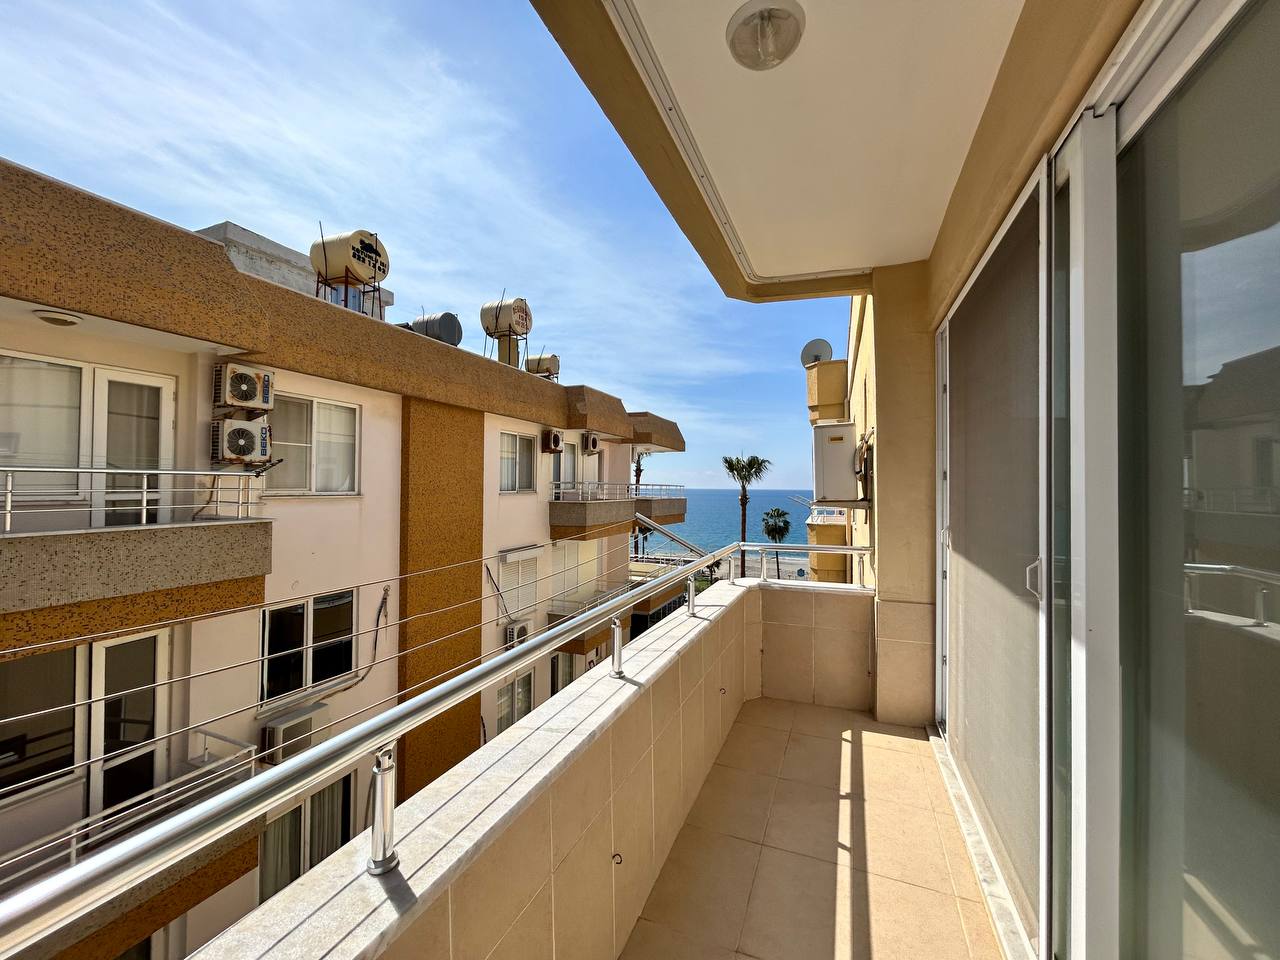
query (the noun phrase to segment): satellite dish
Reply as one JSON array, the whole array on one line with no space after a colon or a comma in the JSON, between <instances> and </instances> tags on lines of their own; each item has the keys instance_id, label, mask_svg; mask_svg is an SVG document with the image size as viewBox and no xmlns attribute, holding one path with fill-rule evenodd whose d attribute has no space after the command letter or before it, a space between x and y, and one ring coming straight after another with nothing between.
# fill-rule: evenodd
<instances>
[{"instance_id":1,"label":"satellite dish","mask_svg":"<svg viewBox=\"0 0 1280 960\"><path fill-rule=\"evenodd\" d=\"M803 367L815 363L830 360L832 356L832 347L828 341L821 338L810 340L802 349L800 358Z\"/></svg>"}]
</instances>

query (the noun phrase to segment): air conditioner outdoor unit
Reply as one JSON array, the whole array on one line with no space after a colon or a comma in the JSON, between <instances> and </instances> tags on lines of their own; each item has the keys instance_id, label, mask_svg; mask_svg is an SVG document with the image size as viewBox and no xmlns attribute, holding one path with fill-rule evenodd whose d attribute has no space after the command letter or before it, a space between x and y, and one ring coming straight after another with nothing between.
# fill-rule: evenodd
<instances>
[{"instance_id":1,"label":"air conditioner outdoor unit","mask_svg":"<svg viewBox=\"0 0 1280 960\"><path fill-rule=\"evenodd\" d=\"M271 439L270 428L265 420L248 421L228 418L213 421L211 427L211 461L215 463L228 463L251 464L268 462L271 458Z\"/></svg>"},{"instance_id":2,"label":"air conditioner outdoor unit","mask_svg":"<svg viewBox=\"0 0 1280 960\"><path fill-rule=\"evenodd\" d=\"M214 371L213 386L213 403L215 407L229 407L264 411L274 409L273 375L270 371L233 363L226 363L217 366Z\"/></svg>"},{"instance_id":3,"label":"air conditioner outdoor unit","mask_svg":"<svg viewBox=\"0 0 1280 960\"><path fill-rule=\"evenodd\" d=\"M564 448L564 433L560 430L554 429L550 429L543 432L542 437L542 451L545 453L551 453L562 452Z\"/></svg>"},{"instance_id":4,"label":"air conditioner outdoor unit","mask_svg":"<svg viewBox=\"0 0 1280 960\"><path fill-rule=\"evenodd\" d=\"M532 624L530 620L525 619L512 621L504 626L504 646L509 649L526 641L529 637Z\"/></svg>"},{"instance_id":5,"label":"air conditioner outdoor unit","mask_svg":"<svg viewBox=\"0 0 1280 960\"><path fill-rule=\"evenodd\" d=\"M261 750L258 759L267 764L278 764L326 738L328 732L322 729L329 720L328 703L320 702L287 713L264 725L261 730Z\"/></svg>"},{"instance_id":6,"label":"air conditioner outdoor unit","mask_svg":"<svg viewBox=\"0 0 1280 960\"><path fill-rule=\"evenodd\" d=\"M583 434L583 450L586 455L594 455L600 453L600 446L601 442L598 434L592 432L588 432Z\"/></svg>"},{"instance_id":7,"label":"air conditioner outdoor unit","mask_svg":"<svg viewBox=\"0 0 1280 960\"><path fill-rule=\"evenodd\" d=\"M850 422L829 422L813 425L813 456L814 500L820 502L850 502L858 499L858 485L854 462L857 439L854 434L854 424Z\"/></svg>"}]
</instances>

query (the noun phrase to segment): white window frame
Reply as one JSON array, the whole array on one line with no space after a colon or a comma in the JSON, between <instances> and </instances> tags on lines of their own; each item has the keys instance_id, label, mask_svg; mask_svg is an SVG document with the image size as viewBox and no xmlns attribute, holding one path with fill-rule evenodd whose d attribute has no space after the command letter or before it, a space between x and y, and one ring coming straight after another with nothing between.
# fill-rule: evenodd
<instances>
[{"instance_id":1,"label":"white window frame","mask_svg":"<svg viewBox=\"0 0 1280 960\"><path fill-rule=\"evenodd\" d=\"M310 406L310 416L308 426L308 441L310 452L307 488L292 488L264 489L262 496L275 498L318 497L336 498L361 496L362 474L362 405L355 403L277 391L276 398L298 402L307 402ZM316 475L318 460L316 453L316 439L317 407L321 404L350 409L355 413L353 489L340 491L317 491L316 486ZM286 445L293 445L286 441Z\"/></svg>"},{"instance_id":2,"label":"white window frame","mask_svg":"<svg viewBox=\"0 0 1280 960\"><path fill-rule=\"evenodd\" d=\"M80 370L80 398L77 467L98 466L96 440L105 423L105 393L101 401L102 411L99 417L99 382L112 379L160 386L167 391L162 396L162 424L166 415L171 426L167 437L161 433L161 460L167 456L172 466L176 426L174 414L177 382L174 376L51 355L6 349L0 349L0 355L74 368ZM91 474L83 473L78 476L77 490L58 496L37 496L15 491L14 498L34 502L57 503L88 502L93 494L95 484Z\"/></svg>"},{"instance_id":3,"label":"white window frame","mask_svg":"<svg viewBox=\"0 0 1280 960\"><path fill-rule=\"evenodd\" d=\"M285 602L269 605L263 609L260 617L259 634L260 663L257 717L277 714L318 693L350 682L354 678L349 672L359 670L361 665L360 646L359 589L340 589L316 594L298 602ZM334 595L349 592L352 596L352 667L341 675L317 683L312 680L312 669L314 634L314 602L317 597ZM300 605L304 607L304 642L297 652L303 656L303 685L296 689L268 700L266 696L268 660L270 620L270 612L291 608Z\"/></svg>"},{"instance_id":4,"label":"white window frame","mask_svg":"<svg viewBox=\"0 0 1280 960\"><path fill-rule=\"evenodd\" d=\"M90 646L88 662L88 699L104 696L106 649L151 637L155 638L154 682L160 684L152 689L154 701L154 731L150 739L164 738L168 731L169 707L169 684L164 683L170 676L171 634L168 628L95 642ZM141 753L154 752L153 782L157 786L167 781L169 741L160 739L156 743L132 748L106 761L92 762L88 768L88 811L90 815L103 811L103 781L106 769ZM101 700L88 705L88 749L90 757L101 757L105 751L105 701Z\"/></svg>"},{"instance_id":5,"label":"white window frame","mask_svg":"<svg viewBox=\"0 0 1280 960\"><path fill-rule=\"evenodd\" d=\"M508 430L499 431L499 466L498 475L500 495L515 495L536 493L538 488L539 450L537 437L531 435ZM504 436L510 436L516 439L515 481L516 486L510 490L503 487L502 472L502 441ZM520 443L522 439L530 442L532 465L531 473L532 485L528 487L520 487Z\"/></svg>"},{"instance_id":6,"label":"white window frame","mask_svg":"<svg viewBox=\"0 0 1280 960\"><path fill-rule=\"evenodd\" d=\"M515 559L505 559L500 562L498 580L501 599L502 614L521 619L532 617L539 603L538 588L540 582L538 556ZM516 577L516 582L503 587L504 574L507 570ZM530 588L531 598L525 595L526 588ZM532 570L532 577L526 579L526 573Z\"/></svg>"},{"instance_id":7,"label":"white window frame","mask_svg":"<svg viewBox=\"0 0 1280 960\"><path fill-rule=\"evenodd\" d=\"M511 727L535 708L536 682L536 667L531 667L527 670L517 673L510 681L498 687L495 698L496 709L495 714L495 729L498 734ZM517 683L528 680L529 688L528 710L523 713L519 712L518 705L519 701L516 695ZM510 689L509 700L511 707L512 719L504 725L501 707L501 691Z\"/></svg>"},{"instance_id":8,"label":"white window frame","mask_svg":"<svg viewBox=\"0 0 1280 960\"><path fill-rule=\"evenodd\" d=\"M301 802L281 811L271 818L270 823L290 814L295 810L301 810L299 842L301 846L299 860L300 866L299 879L315 866L310 841L310 826L312 801L321 792L337 783L348 781L350 805L347 826L347 832L353 839L359 831L356 829L357 793L357 783L356 771L352 770L311 793ZM258 903L264 902L262 894L262 876L259 870L257 895ZM259 839L259 863L264 862L263 838L265 834L260 834Z\"/></svg>"}]
</instances>

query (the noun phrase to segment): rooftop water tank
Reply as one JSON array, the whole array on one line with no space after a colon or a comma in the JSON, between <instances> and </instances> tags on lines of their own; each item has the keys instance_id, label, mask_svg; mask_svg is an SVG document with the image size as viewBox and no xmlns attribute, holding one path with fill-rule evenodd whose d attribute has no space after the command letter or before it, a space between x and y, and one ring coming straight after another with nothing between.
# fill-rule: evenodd
<instances>
[{"instance_id":1,"label":"rooftop water tank","mask_svg":"<svg viewBox=\"0 0 1280 960\"><path fill-rule=\"evenodd\" d=\"M527 372L552 379L558 378L560 371L560 357L555 354L541 354L528 356L524 365Z\"/></svg>"},{"instance_id":2,"label":"rooftop water tank","mask_svg":"<svg viewBox=\"0 0 1280 960\"><path fill-rule=\"evenodd\" d=\"M389 272L389 257L381 242L372 234L364 230L357 230L324 238L313 243L310 249L310 261L318 276L327 281L344 282L348 276L361 284L380 283Z\"/></svg>"},{"instance_id":3,"label":"rooftop water tank","mask_svg":"<svg viewBox=\"0 0 1280 960\"><path fill-rule=\"evenodd\" d=\"M458 317L451 311L421 316L410 323L401 324L400 326L423 336L443 342L453 346L459 345L463 337L463 329Z\"/></svg>"},{"instance_id":4,"label":"rooftop water tank","mask_svg":"<svg viewBox=\"0 0 1280 960\"><path fill-rule=\"evenodd\" d=\"M486 334L492 337L519 336L527 335L532 327L532 315L527 301L522 298L512 298L483 304L480 312L482 325Z\"/></svg>"}]
</instances>

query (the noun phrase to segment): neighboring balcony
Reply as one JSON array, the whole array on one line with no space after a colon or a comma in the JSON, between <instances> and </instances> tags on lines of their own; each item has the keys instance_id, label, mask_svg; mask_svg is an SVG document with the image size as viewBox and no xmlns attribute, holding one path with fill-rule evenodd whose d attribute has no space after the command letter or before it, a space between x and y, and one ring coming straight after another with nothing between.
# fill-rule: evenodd
<instances>
[{"instance_id":1,"label":"neighboring balcony","mask_svg":"<svg viewBox=\"0 0 1280 960\"><path fill-rule=\"evenodd\" d=\"M635 512L661 525L669 525L685 522L686 516L687 502L684 485L644 484L630 485L635 497Z\"/></svg>"},{"instance_id":2,"label":"neighboring balcony","mask_svg":"<svg viewBox=\"0 0 1280 960\"><path fill-rule=\"evenodd\" d=\"M638 493L647 496L648 485L636 485L620 482L575 480L552 482L549 515L551 538L594 539L629 533L629 525L640 508Z\"/></svg>"},{"instance_id":3,"label":"neighboring balcony","mask_svg":"<svg viewBox=\"0 0 1280 960\"><path fill-rule=\"evenodd\" d=\"M629 583L618 587L602 587L585 585L567 594L549 600L547 614L549 627L578 615L611 599L631 588L633 584ZM573 638L559 648L558 652L570 653L585 656L596 647L611 642L611 628L609 624L604 625ZM620 620L624 640L629 634L631 614L629 610Z\"/></svg>"},{"instance_id":4,"label":"neighboring balcony","mask_svg":"<svg viewBox=\"0 0 1280 960\"><path fill-rule=\"evenodd\" d=\"M0 481L3 485L0 567L0 614L266 575L271 570L271 521L258 517L262 481L251 473L206 471L152 470L145 473L103 468L41 468L0 466Z\"/></svg>"}]
</instances>

